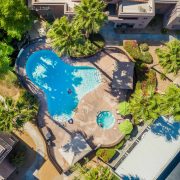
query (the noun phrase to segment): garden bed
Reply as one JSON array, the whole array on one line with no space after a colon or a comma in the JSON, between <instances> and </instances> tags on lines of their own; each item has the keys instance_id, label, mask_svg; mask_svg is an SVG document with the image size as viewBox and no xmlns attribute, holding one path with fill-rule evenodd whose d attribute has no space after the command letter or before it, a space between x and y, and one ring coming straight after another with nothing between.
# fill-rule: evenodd
<instances>
[{"instance_id":1,"label":"garden bed","mask_svg":"<svg viewBox=\"0 0 180 180\"><path fill-rule=\"evenodd\" d=\"M110 161L115 155L117 151L115 150L117 149L121 149L123 146L125 142L125 140L122 140L120 143L113 147L109 148L99 148L96 153L96 156L106 163Z\"/></svg>"},{"instance_id":2,"label":"garden bed","mask_svg":"<svg viewBox=\"0 0 180 180\"><path fill-rule=\"evenodd\" d=\"M123 41L123 46L124 48L134 60L135 61L148 64L151 64L153 61L152 55L150 54L148 45L145 43L138 45L137 41L135 40L127 40Z\"/></svg>"}]
</instances>

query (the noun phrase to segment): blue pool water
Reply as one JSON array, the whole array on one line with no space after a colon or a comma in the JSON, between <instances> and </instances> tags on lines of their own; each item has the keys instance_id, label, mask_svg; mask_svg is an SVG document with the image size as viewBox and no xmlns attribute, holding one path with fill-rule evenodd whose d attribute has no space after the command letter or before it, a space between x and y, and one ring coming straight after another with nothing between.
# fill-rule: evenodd
<instances>
[{"instance_id":1,"label":"blue pool water","mask_svg":"<svg viewBox=\"0 0 180 180\"><path fill-rule=\"evenodd\" d=\"M99 113L97 117L97 124L102 128L107 129L112 128L115 122L115 119L112 113L108 111L103 111Z\"/></svg>"},{"instance_id":2,"label":"blue pool water","mask_svg":"<svg viewBox=\"0 0 180 180\"><path fill-rule=\"evenodd\" d=\"M54 120L61 121L66 121L72 118L74 111L77 107L78 104L82 97L91 91L99 85L101 80L100 72L96 68L85 66L72 66L67 64L63 61L53 52L49 50L40 50L32 54L29 58L26 65L26 71L28 78L44 92L46 98L48 109L49 114Z\"/></svg>"}]
</instances>

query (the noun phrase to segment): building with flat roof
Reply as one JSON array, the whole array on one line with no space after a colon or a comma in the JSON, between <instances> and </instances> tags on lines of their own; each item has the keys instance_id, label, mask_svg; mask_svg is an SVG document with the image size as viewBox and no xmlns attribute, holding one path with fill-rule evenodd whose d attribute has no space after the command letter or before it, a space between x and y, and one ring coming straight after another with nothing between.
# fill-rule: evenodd
<instances>
[{"instance_id":1,"label":"building with flat roof","mask_svg":"<svg viewBox=\"0 0 180 180\"><path fill-rule=\"evenodd\" d=\"M108 15L108 21L113 22L117 26L124 28L129 28L140 29L145 28L156 14L162 14L164 18L163 19L163 24L165 28L170 29L180 29L180 0L103 0L107 3L106 12ZM74 7L79 4L81 0L27 0L28 6L31 10L35 11L41 16L48 19L52 19L58 18L64 15L70 17L74 16Z\"/></svg>"},{"instance_id":2,"label":"building with flat roof","mask_svg":"<svg viewBox=\"0 0 180 180\"><path fill-rule=\"evenodd\" d=\"M0 135L0 180L7 179L10 175L15 169L15 167L10 164L7 158L8 155L11 151L17 142L18 141L13 135L4 133L1 132Z\"/></svg>"},{"instance_id":3,"label":"building with flat roof","mask_svg":"<svg viewBox=\"0 0 180 180\"><path fill-rule=\"evenodd\" d=\"M163 176L164 177L159 179L165 179L164 174L165 169L168 167L169 172L173 170L171 165L169 168L168 166L175 158L176 162L180 161L179 157L180 145L180 122L174 122L172 118L168 119L164 117L160 117L160 118L156 120L154 124L151 126L149 130L145 132L137 142L135 147L131 149L131 151L126 154L126 157L122 157L115 167L115 173L123 179L139 179L154 180L159 178Z\"/></svg>"}]
</instances>

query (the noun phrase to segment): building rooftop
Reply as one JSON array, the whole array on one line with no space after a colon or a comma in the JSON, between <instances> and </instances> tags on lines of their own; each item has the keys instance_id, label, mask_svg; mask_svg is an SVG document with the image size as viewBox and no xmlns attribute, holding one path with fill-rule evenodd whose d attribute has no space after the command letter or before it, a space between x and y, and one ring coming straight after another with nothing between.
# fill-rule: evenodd
<instances>
[{"instance_id":1,"label":"building rooftop","mask_svg":"<svg viewBox=\"0 0 180 180\"><path fill-rule=\"evenodd\" d=\"M125 178L135 178L144 179L148 180L157 179L174 157L178 154L180 147L180 124L179 122L175 122L171 119L167 119L164 117L160 117L151 127L151 129L143 135L140 141L134 148L121 163L117 168L115 171L120 177Z\"/></svg>"},{"instance_id":2,"label":"building rooftop","mask_svg":"<svg viewBox=\"0 0 180 180\"><path fill-rule=\"evenodd\" d=\"M13 136L11 134L1 133L0 134L0 163L2 162L12 149L13 146L17 143L17 139Z\"/></svg>"},{"instance_id":3,"label":"building rooftop","mask_svg":"<svg viewBox=\"0 0 180 180\"><path fill-rule=\"evenodd\" d=\"M153 0L143 1L134 1L130 0L132 1L123 0L122 3L121 5L120 3L121 12L126 13L152 13L153 11Z\"/></svg>"}]
</instances>

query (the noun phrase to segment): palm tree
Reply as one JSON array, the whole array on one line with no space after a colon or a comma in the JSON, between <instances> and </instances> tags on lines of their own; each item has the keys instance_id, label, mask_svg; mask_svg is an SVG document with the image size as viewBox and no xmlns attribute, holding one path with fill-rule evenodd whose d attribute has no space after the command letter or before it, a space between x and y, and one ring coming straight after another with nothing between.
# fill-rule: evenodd
<instances>
[{"instance_id":1,"label":"palm tree","mask_svg":"<svg viewBox=\"0 0 180 180\"><path fill-rule=\"evenodd\" d=\"M99 164L98 165L97 167L90 167L86 165L80 165L80 163L76 163L74 167L73 166L73 170L78 170L80 174L80 177L75 177L74 180L79 180L83 179L90 180L118 180L119 178L113 174L109 168L107 167L105 167ZM87 164L87 159L86 162Z\"/></svg>"},{"instance_id":2,"label":"palm tree","mask_svg":"<svg viewBox=\"0 0 180 180\"><path fill-rule=\"evenodd\" d=\"M136 86L136 89L134 93L130 99L129 104L129 110L131 115L132 115L135 122L137 124L143 121L146 122L150 123L157 119L159 117L160 113L159 98L161 97L157 94L158 95L155 95L153 90L150 90L148 94L145 95L142 89L141 88L141 84L138 82Z\"/></svg>"},{"instance_id":3,"label":"palm tree","mask_svg":"<svg viewBox=\"0 0 180 180\"><path fill-rule=\"evenodd\" d=\"M173 116L175 120L180 122L180 88L179 88L175 85L170 85L166 91L165 94L162 95L160 100L160 104L161 110L162 115L167 116Z\"/></svg>"},{"instance_id":4,"label":"palm tree","mask_svg":"<svg viewBox=\"0 0 180 180\"><path fill-rule=\"evenodd\" d=\"M78 42L80 43L82 40L82 36L78 29L66 18L68 17L63 16L62 18L58 19L56 19L51 27L47 33L47 37L51 39L51 44L53 48L55 48L60 55L71 55L73 50L73 49Z\"/></svg>"},{"instance_id":5,"label":"palm tree","mask_svg":"<svg viewBox=\"0 0 180 180\"><path fill-rule=\"evenodd\" d=\"M82 30L85 31L85 37L88 38L91 33L97 33L100 29L103 24L107 18L106 14L103 11L106 6L106 4L101 0L82 0L80 4L77 6L75 6L75 14L74 21L77 27Z\"/></svg>"},{"instance_id":6,"label":"palm tree","mask_svg":"<svg viewBox=\"0 0 180 180\"><path fill-rule=\"evenodd\" d=\"M175 74L177 74L180 68L180 41L178 40L173 40L167 43L164 44L166 45L162 48L160 48L156 49L156 52L159 58L159 64L164 68L166 73L171 73L171 72Z\"/></svg>"},{"instance_id":7,"label":"palm tree","mask_svg":"<svg viewBox=\"0 0 180 180\"><path fill-rule=\"evenodd\" d=\"M16 101L18 102L11 100L13 99L7 98L6 99L2 98L0 100L0 131L6 132L10 132L14 130L12 129L18 129L23 126L25 122L32 120L35 116L37 112L37 103L33 103L34 99L28 101L27 97L30 97L25 94L27 94L26 92L21 95L21 97Z\"/></svg>"}]
</instances>

